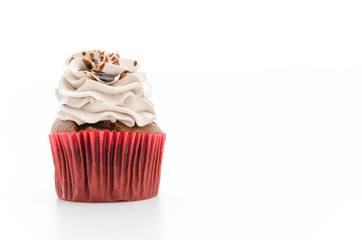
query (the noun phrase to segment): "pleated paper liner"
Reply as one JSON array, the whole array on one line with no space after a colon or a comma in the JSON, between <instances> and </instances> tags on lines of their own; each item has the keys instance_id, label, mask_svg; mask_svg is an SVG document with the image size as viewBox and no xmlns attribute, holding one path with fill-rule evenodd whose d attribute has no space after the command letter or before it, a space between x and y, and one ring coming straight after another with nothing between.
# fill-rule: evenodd
<instances>
[{"instance_id":1,"label":"pleated paper liner","mask_svg":"<svg viewBox=\"0 0 362 240\"><path fill-rule=\"evenodd\" d=\"M156 134L132 132L100 131L64 132L53 133L49 135L55 169L55 182L56 192L59 198L70 201L89 202L130 201L151 198L158 194L164 144L166 135L164 133L160 134Z\"/></svg>"}]
</instances>

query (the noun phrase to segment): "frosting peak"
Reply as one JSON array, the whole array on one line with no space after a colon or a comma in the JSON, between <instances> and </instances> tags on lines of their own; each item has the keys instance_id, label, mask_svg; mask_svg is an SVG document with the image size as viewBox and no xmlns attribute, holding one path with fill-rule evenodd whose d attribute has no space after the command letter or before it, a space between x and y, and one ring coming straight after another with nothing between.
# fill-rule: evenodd
<instances>
[{"instance_id":1,"label":"frosting peak","mask_svg":"<svg viewBox=\"0 0 362 240\"><path fill-rule=\"evenodd\" d=\"M106 84L111 84L125 77L127 73L136 72L139 66L139 65L136 61L129 59L121 59L118 53L110 53L103 51L96 50L94 51L89 51L75 54L70 58L67 66L74 72L79 72L85 76Z\"/></svg>"},{"instance_id":2,"label":"frosting peak","mask_svg":"<svg viewBox=\"0 0 362 240\"><path fill-rule=\"evenodd\" d=\"M137 125L141 127L151 123L155 120L155 114L152 102L148 99L150 96L151 85L147 82L145 74L138 72L139 65L136 61L129 59L121 59L117 53L110 53L97 50L80 52L73 55L64 63L64 74L60 81L56 91L56 95L60 103L59 117L63 120L73 120L79 125L86 123L95 123L99 121L110 120L114 122L119 121L130 127Z\"/></svg>"}]
</instances>

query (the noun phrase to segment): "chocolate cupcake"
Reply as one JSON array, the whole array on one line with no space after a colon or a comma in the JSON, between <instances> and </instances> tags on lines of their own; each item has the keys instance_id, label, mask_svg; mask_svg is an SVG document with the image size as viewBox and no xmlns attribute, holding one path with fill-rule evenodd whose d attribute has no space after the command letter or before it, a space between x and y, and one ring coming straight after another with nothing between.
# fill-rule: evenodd
<instances>
[{"instance_id":1,"label":"chocolate cupcake","mask_svg":"<svg viewBox=\"0 0 362 240\"><path fill-rule=\"evenodd\" d=\"M64 74L55 93L60 103L59 117L55 121L49 134L55 169L55 184L58 197L65 200L87 202L129 201L150 198L156 196L158 192L165 135L155 122L156 118L153 103L149 100L151 87L147 81L145 74L138 72L139 65L136 61L128 59L121 59L118 54L94 50L74 54L66 62L64 66Z\"/></svg>"}]
</instances>

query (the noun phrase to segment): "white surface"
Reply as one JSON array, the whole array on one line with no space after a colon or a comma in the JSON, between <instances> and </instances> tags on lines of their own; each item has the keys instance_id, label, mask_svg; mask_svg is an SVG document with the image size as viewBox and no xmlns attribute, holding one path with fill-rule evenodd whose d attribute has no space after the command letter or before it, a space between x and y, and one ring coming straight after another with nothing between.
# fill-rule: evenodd
<instances>
[{"instance_id":1,"label":"white surface","mask_svg":"<svg viewBox=\"0 0 362 240\"><path fill-rule=\"evenodd\" d=\"M163 1L141 1L124 3L120 1L62 1L8 1L1 4L0 13L1 30L0 145L0 221L0 239L268 239L289 240L362 239L362 109L362 60L361 5L359 1ZM138 59L142 69L154 83L153 97L160 127L167 133L167 138L159 197L149 200L125 203L91 204L74 203L58 200L55 194L51 154L47 135L56 116L57 105L54 89L62 73L63 62L71 54L84 49L102 49L119 52L122 57Z\"/></svg>"}]
</instances>

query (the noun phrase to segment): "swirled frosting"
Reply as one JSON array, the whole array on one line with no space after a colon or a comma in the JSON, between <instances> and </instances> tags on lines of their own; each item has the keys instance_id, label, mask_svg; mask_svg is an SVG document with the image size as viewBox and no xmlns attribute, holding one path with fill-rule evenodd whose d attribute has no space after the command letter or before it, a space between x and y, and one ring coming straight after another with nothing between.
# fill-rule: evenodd
<instances>
[{"instance_id":1,"label":"swirled frosting","mask_svg":"<svg viewBox=\"0 0 362 240\"><path fill-rule=\"evenodd\" d=\"M64 74L60 80L56 93L60 106L58 113L60 119L74 121L79 125L107 120L114 122L117 120L130 127L137 125L141 127L152 123L155 119L154 107L152 103L149 99L151 91L151 86L146 80L145 74L137 71L139 65L136 61L128 59L121 59L117 53L111 53L94 50L95 51L80 52L73 55L64 63Z\"/></svg>"}]
</instances>

